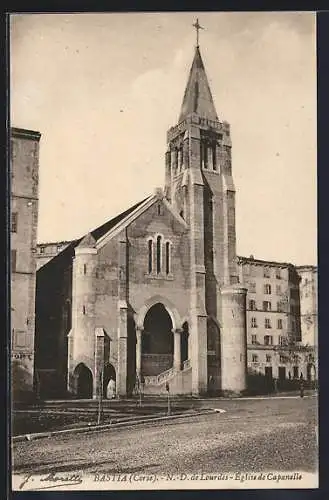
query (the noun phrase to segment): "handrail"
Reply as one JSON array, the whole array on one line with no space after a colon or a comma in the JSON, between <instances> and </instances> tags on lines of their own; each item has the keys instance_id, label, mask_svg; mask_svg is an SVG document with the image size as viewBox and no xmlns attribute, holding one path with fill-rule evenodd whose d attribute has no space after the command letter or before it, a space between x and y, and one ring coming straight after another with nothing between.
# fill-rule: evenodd
<instances>
[{"instance_id":1,"label":"handrail","mask_svg":"<svg viewBox=\"0 0 329 500\"><path fill-rule=\"evenodd\" d=\"M145 383L145 385L149 385L153 384L158 385L164 382L169 379L169 378L175 374L175 369L176 368L172 367L157 375L153 375L147 376L144 377ZM192 360L188 359L183 362L183 370L187 370L187 369L191 368L191 361Z\"/></svg>"},{"instance_id":2,"label":"handrail","mask_svg":"<svg viewBox=\"0 0 329 500\"><path fill-rule=\"evenodd\" d=\"M192 360L188 359L184 361L183 364L183 370L187 369L191 367L191 361Z\"/></svg>"}]
</instances>

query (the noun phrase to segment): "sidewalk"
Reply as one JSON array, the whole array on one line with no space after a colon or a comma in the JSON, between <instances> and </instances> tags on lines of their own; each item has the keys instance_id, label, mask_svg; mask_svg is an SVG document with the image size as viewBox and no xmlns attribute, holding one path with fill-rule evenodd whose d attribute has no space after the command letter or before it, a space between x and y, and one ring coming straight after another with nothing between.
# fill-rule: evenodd
<instances>
[{"instance_id":1,"label":"sidewalk","mask_svg":"<svg viewBox=\"0 0 329 500\"><path fill-rule=\"evenodd\" d=\"M35 439L48 438L52 436L67 434L71 434L87 432L98 432L104 430L124 428L137 425L157 423L198 416L213 413L213 414L226 412L222 410L206 408L196 411L194 411L170 415L160 416L149 415L142 418L134 417L127 419L116 419L106 424L88 423L87 425L74 428L61 429L52 431L25 434L14 436L12 438L13 443L23 441L30 441Z\"/></svg>"},{"instance_id":2,"label":"sidewalk","mask_svg":"<svg viewBox=\"0 0 329 500\"><path fill-rule=\"evenodd\" d=\"M300 395L299 390L294 391L285 391L267 394L253 395L249 395L233 398L221 396L206 397L186 396L178 396L172 395L170 399L176 403L185 404L209 401L229 400L234 399L238 400L267 398L288 397L295 397ZM93 406L98 405L98 401L95 399L56 399L52 400L45 400L27 405L22 404L21 407L26 408L35 406L40 408L50 405L72 405L76 406L81 405ZM139 398L127 398L125 399L117 398L110 400L104 399L103 404L104 408L119 405L138 406ZM167 402L167 395L144 395L142 401L143 406L150 404L165 403ZM317 396L318 392L314 390L307 390L303 391L305 396L313 395Z\"/></svg>"}]
</instances>

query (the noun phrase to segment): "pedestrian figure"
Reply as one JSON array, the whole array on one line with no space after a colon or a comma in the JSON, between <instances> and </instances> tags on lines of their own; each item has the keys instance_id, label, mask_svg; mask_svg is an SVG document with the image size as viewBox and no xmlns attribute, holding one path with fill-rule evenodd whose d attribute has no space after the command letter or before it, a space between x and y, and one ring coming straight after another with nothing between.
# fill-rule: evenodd
<instances>
[{"instance_id":1,"label":"pedestrian figure","mask_svg":"<svg viewBox=\"0 0 329 500\"><path fill-rule=\"evenodd\" d=\"M116 386L115 382L112 377L111 377L108 383L107 388L107 399L111 399L115 398L115 392Z\"/></svg>"},{"instance_id":2,"label":"pedestrian figure","mask_svg":"<svg viewBox=\"0 0 329 500\"><path fill-rule=\"evenodd\" d=\"M302 374L301 373L300 380L300 397L303 398L304 396L304 382Z\"/></svg>"}]
</instances>

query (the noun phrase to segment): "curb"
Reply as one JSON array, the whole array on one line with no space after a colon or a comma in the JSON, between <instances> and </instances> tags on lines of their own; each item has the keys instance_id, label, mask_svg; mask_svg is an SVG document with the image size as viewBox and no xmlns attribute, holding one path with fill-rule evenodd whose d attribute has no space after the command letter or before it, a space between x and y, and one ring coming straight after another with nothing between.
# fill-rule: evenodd
<instances>
[{"instance_id":1,"label":"curb","mask_svg":"<svg viewBox=\"0 0 329 500\"><path fill-rule=\"evenodd\" d=\"M146 418L130 421L119 422L114 424L94 425L86 427L81 427L73 429L66 429L55 431L37 433L14 436L12 438L12 443L18 442L35 440L36 439L47 438L58 435L73 434L87 432L96 432L103 430L122 428L149 423L167 421L175 420L175 419L191 417L214 413L224 413L226 410L208 408L198 412L186 414L180 414L161 417L150 418Z\"/></svg>"}]
</instances>

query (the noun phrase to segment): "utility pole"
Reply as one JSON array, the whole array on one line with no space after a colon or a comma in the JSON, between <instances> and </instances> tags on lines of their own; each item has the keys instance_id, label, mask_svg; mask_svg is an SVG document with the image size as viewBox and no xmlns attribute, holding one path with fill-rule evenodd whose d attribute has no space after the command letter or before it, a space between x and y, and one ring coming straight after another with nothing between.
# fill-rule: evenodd
<instances>
[{"instance_id":1,"label":"utility pole","mask_svg":"<svg viewBox=\"0 0 329 500\"><path fill-rule=\"evenodd\" d=\"M142 405L142 385L140 382L139 387L139 407L143 406Z\"/></svg>"},{"instance_id":2,"label":"utility pole","mask_svg":"<svg viewBox=\"0 0 329 500\"><path fill-rule=\"evenodd\" d=\"M170 392L169 384L170 383L166 382L166 392L167 390L168 399L167 404L168 402L167 411L167 412L168 417L171 413L171 409Z\"/></svg>"},{"instance_id":3,"label":"utility pole","mask_svg":"<svg viewBox=\"0 0 329 500\"><path fill-rule=\"evenodd\" d=\"M101 369L100 374L100 386L98 402L98 412L97 425L100 425L102 412L103 410L103 394L104 376L104 371L105 370Z\"/></svg>"}]
</instances>

